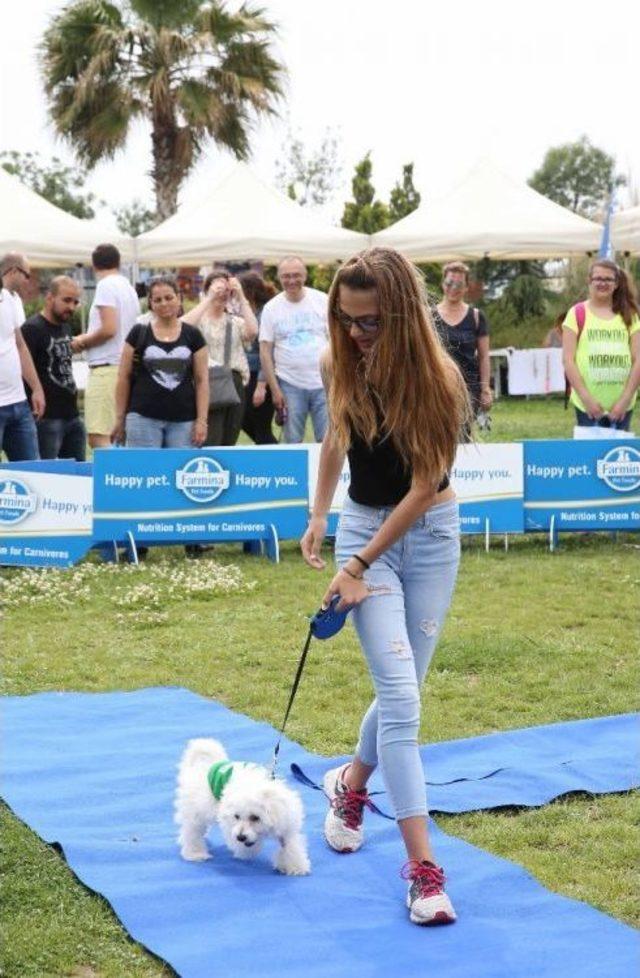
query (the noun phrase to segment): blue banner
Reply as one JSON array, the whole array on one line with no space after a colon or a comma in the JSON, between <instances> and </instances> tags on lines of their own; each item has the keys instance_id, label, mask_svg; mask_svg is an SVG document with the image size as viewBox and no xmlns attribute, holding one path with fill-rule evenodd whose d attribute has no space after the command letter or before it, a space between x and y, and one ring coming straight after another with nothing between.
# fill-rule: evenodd
<instances>
[{"instance_id":1,"label":"blue banner","mask_svg":"<svg viewBox=\"0 0 640 978\"><path fill-rule=\"evenodd\" d=\"M530 531L550 529L552 516L556 530L640 530L640 438L606 440L524 441L525 530Z\"/></svg>"},{"instance_id":2,"label":"blue banner","mask_svg":"<svg viewBox=\"0 0 640 978\"><path fill-rule=\"evenodd\" d=\"M490 501L469 501L459 500L460 522L461 534L481 534L486 532L488 519L489 533L523 533L524 529L522 497L514 499L502 499Z\"/></svg>"},{"instance_id":3,"label":"blue banner","mask_svg":"<svg viewBox=\"0 0 640 978\"><path fill-rule=\"evenodd\" d=\"M278 538L298 538L304 531L307 519L308 480L306 454L296 449L239 448L167 449L109 449L96 451L94 457L94 537L96 542L115 540L124 541L130 533L138 543L180 543L232 540L263 540L271 538L273 526Z\"/></svg>"},{"instance_id":4,"label":"blue banner","mask_svg":"<svg viewBox=\"0 0 640 978\"><path fill-rule=\"evenodd\" d=\"M459 445L451 475L451 480L459 501L461 529L462 534L495 533L524 533L524 518L523 505L524 495L522 469L523 463L522 443L489 443L485 444L465 444Z\"/></svg>"},{"instance_id":5,"label":"blue banner","mask_svg":"<svg viewBox=\"0 0 640 978\"><path fill-rule=\"evenodd\" d=\"M15 566L70 566L84 556L92 544L92 465L71 460L52 460L48 461L7 463L0 465L0 565Z\"/></svg>"}]
</instances>

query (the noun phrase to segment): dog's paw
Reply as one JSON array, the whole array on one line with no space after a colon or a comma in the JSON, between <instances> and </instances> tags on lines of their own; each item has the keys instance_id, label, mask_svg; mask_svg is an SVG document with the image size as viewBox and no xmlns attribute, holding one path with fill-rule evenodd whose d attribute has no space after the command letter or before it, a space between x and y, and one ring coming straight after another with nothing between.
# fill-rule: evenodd
<instances>
[{"instance_id":1,"label":"dog's paw","mask_svg":"<svg viewBox=\"0 0 640 978\"><path fill-rule=\"evenodd\" d=\"M208 860L212 858L211 853L204 847L199 848L185 848L181 849L181 857L187 861L193 861L195 862Z\"/></svg>"},{"instance_id":2,"label":"dog's paw","mask_svg":"<svg viewBox=\"0 0 640 978\"><path fill-rule=\"evenodd\" d=\"M293 876L299 876L308 875L311 871L311 863L307 856L294 856L281 849L276 855L273 865L276 870L284 875Z\"/></svg>"}]
</instances>

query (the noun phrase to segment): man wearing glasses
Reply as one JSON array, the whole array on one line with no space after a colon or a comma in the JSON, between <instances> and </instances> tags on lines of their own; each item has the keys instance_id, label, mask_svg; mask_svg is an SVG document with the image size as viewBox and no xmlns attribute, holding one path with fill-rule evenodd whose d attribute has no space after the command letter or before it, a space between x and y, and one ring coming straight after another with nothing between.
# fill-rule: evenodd
<instances>
[{"instance_id":1,"label":"man wearing glasses","mask_svg":"<svg viewBox=\"0 0 640 978\"><path fill-rule=\"evenodd\" d=\"M45 408L44 392L20 329L24 320L24 310L19 293L30 278L30 269L26 257L18 253L8 253L0 262L0 274L2 281L2 289L0 293L0 449L4 451L9 461L37 460L39 456L36 427L34 421L43 415ZM32 392L31 409L27 399L23 380L27 382Z\"/></svg>"},{"instance_id":2,"label":"man wearing glasses","mask_svg":"<svg viewBox=\"0 0 640 978\"><path fill-rule=\"evenodd\" d=\"M323 441L327 423L326 397L320 373L320 355L328 340L327 297L324 292L305 286L307 274L306 266L300 258L292 256L282 260L278 267L278 277L283 291L265 304L262 311L259 336L261 364L270 389L276 412L276 421L283 425L283 438L286 443L298 443L303 442L307 418L311 416L315 441Z\"/></svg>"}]
</instances>

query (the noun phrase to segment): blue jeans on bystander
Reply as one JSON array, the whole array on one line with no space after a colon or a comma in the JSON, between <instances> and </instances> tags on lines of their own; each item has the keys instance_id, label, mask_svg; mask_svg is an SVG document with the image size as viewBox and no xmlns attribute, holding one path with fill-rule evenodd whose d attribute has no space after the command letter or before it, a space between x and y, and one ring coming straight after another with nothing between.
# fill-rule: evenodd
<instances>
[{"instance_id":1,"label":"blue jeans on bystander","mask_svg":"<svg viewBox=\"0 0 640 978\"><path fill-rule=\"evenodd\" d=\"M0 449L4 450L9 461L30 461L39 459L39 453L36 426L28 401L26 400L0 407Z\"/></svg>"},{"instance_id":2,"label":"blue jeans on bystander","mask_svg":"<svg viewBox=\"0 0 640 978\"><path fill-rule=\"evenodd\" d=\"M626 413L621 421L613 422L605 415L604 424L602 419L594 419L587 414L576 407L575 409L576 413L577 425L581 427L596 427L611 428L623 431L629 431L631 419L633 412L632 410Z\"/></svg>"},{"instance_id":3,"label":"blue jeans on bystander","mask_svg":"<svg viewBox=\"0 0 640 978\"><path fill-rule=\"evenodd\" d=\"M86 433L84 425L79 416L67 419L44 418L36 423L40 455L42 459L69 458L78 461L86 461Z\"/></svg>"},{"instance_id":4,"label":"blue jeans on bystander","mask_svg":"<svg viewBox=\"0 0 640 978\"><path fill-rule=\"evenodd\" d=\"M191 439L193 426L193 421L168 421L147 417L134 412L129 412L126 416L125 426L126 430L126 447L151 448L173 448L192 447Z\"/></svg>"},{"instance_id":5,"label":"blue jeans on bystander","mask_svg":"<svg viewBox=\"0 0 640 978\"><path fill-rule=\"evenodd\" d=\"M315 441L319 442L323 440L327 425L327 411L326 394L324 388L309 389L299 388L279 378L278 382L287 403L288 417L283 428L283 438L286 443L301 443L304 439L306 421L309 414L311 415Z\"/></svg>"}]
</instances>

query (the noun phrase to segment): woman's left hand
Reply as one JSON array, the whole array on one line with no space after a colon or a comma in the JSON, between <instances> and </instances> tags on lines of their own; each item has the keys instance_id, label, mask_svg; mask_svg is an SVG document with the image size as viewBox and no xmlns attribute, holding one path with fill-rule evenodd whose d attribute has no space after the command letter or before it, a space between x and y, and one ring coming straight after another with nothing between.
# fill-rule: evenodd
<instances>
[{"instance_id":1,"label":"woman's left hand","mask_svg":"<svg viewBox=\"0 0 640 978\"><path fill-rule=\"evenodd\" d=\"M197 447L199 447L203 445L206 439L207 433L207 421L196 419L193 424L192 433L192 444Z\"/></svg>"},{"instance_id":2,"label":"woman's left hand","mask_svg":"<svg viewBox=\"0 0 640 978\"><path fill-rule=\"evenodd\" d=\"M491 408L493 401L493 397L491 389L488 387L482 387L480 393L479 401L481 406L485 411Z\"/></svg>"},{"instance_id":3,"label":"woman's left hand","mask_svg":"<svg viewBox=\"0 0 640 978\"><path fill-rule=\"evenodd\" d=\"M618 422L623 420L629 408L630 399L622 397L607 411L609 418L613 421Z\"/></svg>"},{"instance_id":4,"label":"woman's left hand","mask_svg":"<svg viewBox=\"0 0 640 978\"><path fill-rule=\"evenodd\" d=\"M354 578L341 569L333 578L322 600L322 608L328 607L334 595L339 594L341 599L337 606L337 611L342 611L347 607L357 606L371 594L365 581L361 578Z\"/></svg>"}]
</instances>

